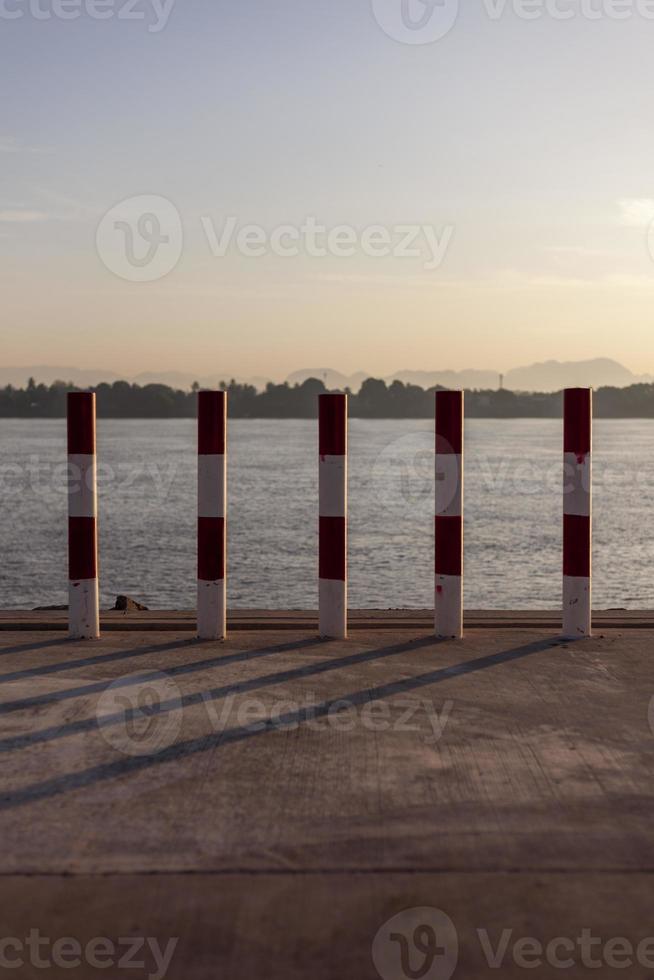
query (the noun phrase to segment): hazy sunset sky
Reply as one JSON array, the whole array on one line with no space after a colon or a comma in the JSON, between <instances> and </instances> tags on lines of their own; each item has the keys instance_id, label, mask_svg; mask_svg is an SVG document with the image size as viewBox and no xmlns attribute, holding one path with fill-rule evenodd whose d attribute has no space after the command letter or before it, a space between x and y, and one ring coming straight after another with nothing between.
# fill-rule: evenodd
<instances>
[{"instance_id":1,"label":"hazy sunset sky","mask_svg":"<svg viewBox=\"0 0 654 980\"><path fill-rule=\"evenodd\" d=\"M84 0L76 20L34 14L53 11L51 0L4 0L0 22L0 73L4 95L0 126L0 263L2 364L65 364L135 373L156 368L280 377L299 367L322 366L387 374L401 368L505 368L547 358L615 357L636 372L654 372L654 263L648 247L648 225L654 216L653 25L634 3L626 20L613 19L609 2L585 0L601 16L590 20L572 0L558 0L576 16L561 21L546 10L534 21L519 16L511 2L494 18L489 0L467 0L450 32L431 44L405 44L383 31L370 0L175 0L166 23L148 0L133 7L145 20L118 18L126 0L105 0L105 21L90 16ZM302 227L309 216L329 228L345 224L361 235L368 227L429 226L437 237L451 231L442 264L425 269L429 258L363 255L359 239L350 257L335 254L246 256L232 243L223 256L212 255L207 226L219 237L228 217L243 225ZM184 226L179 260L164 277L142 283L117 276L95 239L103 215L122 200L146 195L166 198Z\"/></svg>"}]
</instances>

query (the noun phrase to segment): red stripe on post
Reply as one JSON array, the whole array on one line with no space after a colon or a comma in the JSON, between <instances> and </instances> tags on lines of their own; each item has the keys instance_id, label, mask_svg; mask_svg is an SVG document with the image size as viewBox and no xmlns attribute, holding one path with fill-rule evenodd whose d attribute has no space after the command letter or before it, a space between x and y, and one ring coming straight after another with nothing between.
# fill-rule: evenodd
<instances>
[{"instance_id":1,"label":"red stripe on post","mask_svg":"<svg viewBox=\"0 0 654 980\"><path fill-rule=\"evenodd\" d=\"M199 391L198 396L198 455L223 455L225 451L225 437L226 393L222 391Z\"/></svg>"},{"instance_id":2,"label":"red stripe on post","mask_svg":"<svg viewBox=\"0 0 654 980\"><path fill-rule=\"evenodd\" d=\"M591 569L591 521L589 517L573 515L564 515L563 534L563 575L577 577L589 577Z\"/></svg>"},{"instance_id":3,"label":"red stripe on post","mask_svg":"<svg viewBox=\"0 0 654 980\"><path fill-rule=\"evenodd\" d=\"M319 396L319 456L335 455L345 455L347 450L347 394L323 394Z\"/></svg>"},{"instance_id":4,"label":"red stripe on post","mask_svg":"<svg viewBox=\"0 0 654 980\"><path fill-rule=\"evenodd\" d=\"M346 575L346 526L344 517L321 517L319 519L319 578L324 579L345 581Z\"/></svg>"},{"instance_id":5,"label":"red stripe on post","mask_svg":"<svg viewBox=\"0 0 654 980\"><path fill-rule=\"evenodd\" d=\"M225 518L198 517L198 579L202 581L217 581L225 578Z\"/></svg>"},{"instance_id":6,"label":"red stripe on post","mask_svg":"<svg viewBox=\"0 0 654 980\"><path fill-rule=\"evenodd\" d=\"M97 576L96 519L91 517L69 517L68 533L69 557L69 581L95 579Z\"/></svg>"},{"instance_id":7,"label":"red stripe on post","mask_svg":"<svg viewBox=\"0 0 654 980\"><path fill-rule=\"evenodd\" d=\"M571 388L564 391L564 452L574 453L580 456L586 456L591 450L591 430L592 394L591 389L583 388Z\"/></svg>"},{"instance_id":8,"label":"red stripe on post","mask_svg":"<svg viewBox=\"0 0 654 980\"><path fill-rule=\"evenodd\" d=\"M462 575L462 518L458 516L435 516L435 574L458 576Z\"/></svg>"},{"instance_id":9,"label":"red stripe on post","mask_svg":"<svg viewBox=\"0 0 654 980\"><path fill-rule=\"evenodd\" d=\"M67 432L68 454L81 454L90 455L95 454L95 392L69 392L67 396Z\"/></svg>"},{"instance_id":10,"label":"red stripe on post","mask_svg":"<svg viewBox=\"0 0 654 980\"><path fill-rule=\"evenodd\" d=\"M436 415L436 452L446 454L462 454L463 414L463 393L459 391L437 391L435 395Z\"/></svg>"}]
</instances>

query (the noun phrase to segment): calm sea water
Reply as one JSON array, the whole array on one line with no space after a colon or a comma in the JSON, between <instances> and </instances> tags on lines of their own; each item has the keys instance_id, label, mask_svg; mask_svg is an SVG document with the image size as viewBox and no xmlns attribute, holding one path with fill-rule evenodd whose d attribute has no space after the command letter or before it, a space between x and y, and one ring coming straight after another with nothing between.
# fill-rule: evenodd
<instances>
[{"instance_id":1,"label":"calm sea water","mask_svg":"<svg viewBox=\"0 0 654 980\"><path fill-rule=\"evenodd\" d=\"M561 424L552 420L472 421L466 425L466 603L469 608L553 608L560 602L561 494ZM195 431L193 421L101 421L98 427L102 602L112 605L117 593L128 593L153 608L191 608L195 600ZM305 421L234 420L229 429L229 599L233 607L304 608L316 606L317 447L316 423ZM427 607L432 604L433 448L430 422L352 420L350 428L350 603L352 607ZM66 507L65 426L63 421L0 420L0 608L22 608L66 602ZM597 421L594 451L594 603L595 607L654 608L653 544L654 472L654 421Z\"/></svg>"}]
</instances>

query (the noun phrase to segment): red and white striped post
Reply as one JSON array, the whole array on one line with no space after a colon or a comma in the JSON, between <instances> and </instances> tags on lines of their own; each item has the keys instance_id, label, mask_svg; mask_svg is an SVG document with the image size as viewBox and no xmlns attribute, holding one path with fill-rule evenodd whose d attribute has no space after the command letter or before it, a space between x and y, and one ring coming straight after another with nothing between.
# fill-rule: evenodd
<instances>
[{"instance_id":1,"label":"red and white striped post","mask_svg":"<svg viewBox=\"0 0 654 980\"><path fill-rule=\"evenodd\" d=\"M100 635L99 610L97 523L96 413L94 392L71 392L67 397L68 504L69 606L69 636L74 639L98 639Z\"/></svg>"},{"instance_id":2,"label":"red and white striped post","mask_svg":"<svg viewBox=\"0 0 654 980\"><path fill-rule=\"evenodd\" d=\"M347 635L347 394L324 394L319 396L319 631L322 638L344 639Z\"/></svg>"},{"instance_id":3,"label":"red and white striped post","mask_svg":"<svg viewBox=\"0 0 654 980\"><path fill-rule=\"evenodd\" d=\"M226 431L227 396L225 391L199 391L198 396L198 536L197 628L200 639L224 639L226 635Z\"/></svg>"},{"instance_id":4,"label":"red and white striped post","mask_svg":"<svg viewBox=\"0 0 654 980\"><path fill-rule=\"evenodd\" d=\"M464 396L462 391L437 391L435 396L435 634L441 638L462 638L463 634L463 440Z\"/></svg>"},{"instance_id":5,"label":"red and white striped post","mask_svg":"<svg viewBox=\"0 0 654 980\"><path fill-rule=\"evenodd\" d=\"M592 388L571 388L564 391L564 476L563 501L563 635L568 638L591 636L591 576L592 508Z\"/></svg>"}]
</instances>

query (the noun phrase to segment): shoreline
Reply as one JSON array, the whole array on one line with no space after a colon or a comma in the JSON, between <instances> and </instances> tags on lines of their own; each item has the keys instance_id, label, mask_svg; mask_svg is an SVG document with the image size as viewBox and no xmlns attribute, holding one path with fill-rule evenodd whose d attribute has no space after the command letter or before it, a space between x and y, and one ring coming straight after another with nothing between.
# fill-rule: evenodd
<instances>
[{"instance_id":1,"label":"shoreline","mask_svg":"<svg viewBox=\"0 0 654 980\"><path fill-rule=\"evenodd\" d=\"M167 632L193 632L197 626L195 610L170 610L120 611L111 609L100 612L101 627L104 632ZM286 630L301 632L316 632L318 627L318 610L284 610L244 609L227 611L228 630L232 632ZM527 629L557 630L561 624L561 611L557 609L543 610L473 610L464 613L464 630ZM429 632L433 627L433 611L425 609L350 609L348 626L351 631L386 630ZM50 631L61 632L67 630L67 611L0 610L0 632L29 631ZM607 609L593 611L593 626L596 631L604 629L654 630L654 610Z\"/></svg>"}]
</instances>

